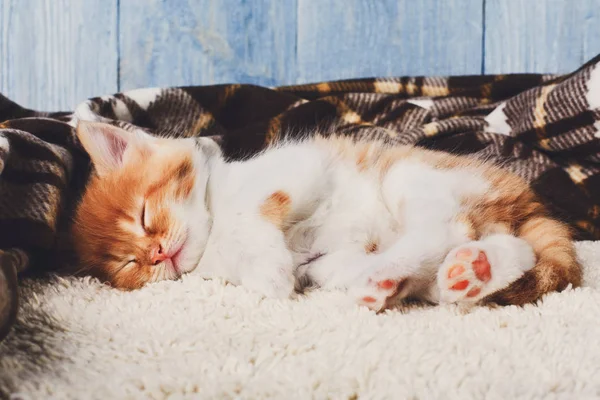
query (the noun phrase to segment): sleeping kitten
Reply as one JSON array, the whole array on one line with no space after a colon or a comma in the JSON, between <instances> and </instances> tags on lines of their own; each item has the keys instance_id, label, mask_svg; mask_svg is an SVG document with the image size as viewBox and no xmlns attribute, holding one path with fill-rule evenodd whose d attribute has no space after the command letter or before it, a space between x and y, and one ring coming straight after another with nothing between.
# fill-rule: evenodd
<instances>
[{"instance_id":1,"label":"sleeping kitten","mask_svg":"<svg viewBox=\"0 0 600 400\"><path fill-rule=\"evenodd\" d=\"M217 145L209 139L166 139L153 137L140 131L129 132L107 124L80 122L76 133L90 156L95 170L75 215L74 234L77 251L86 270L120 288L135 289L149 282L175 278L194 270L206 278L220 277L271 297L286 298L303 285L345 289L358 303L379 311L394 299L411 297L433 302L472 304L479 302L518 304L534 301L546 292L580 284L581 273L567 226L547 216L546 211L522 179L479 160L406 146L392 147L376 141L367 142L345 137L318 137L277 145L244 162L225 162Z\"/></svg>"}]
</instances>

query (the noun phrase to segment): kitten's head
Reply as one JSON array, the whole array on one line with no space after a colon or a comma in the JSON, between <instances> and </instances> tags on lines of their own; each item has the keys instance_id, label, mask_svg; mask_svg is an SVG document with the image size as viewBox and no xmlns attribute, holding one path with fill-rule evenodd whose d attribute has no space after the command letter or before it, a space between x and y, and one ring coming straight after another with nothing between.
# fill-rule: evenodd
<instances>
[{"instance_id":1,"label":"kitten's head","mask_svg":"<svg viewBox=\"0 0 600 400\"><path fill-rule=\"evenodd\" d=\"M220 156L217 145L207 139L173 139L155 138L141 131L131 132L103 123L80 122L77 128L78 138L90 156L95 172L90 179L76 212L73 227L73 241L83 270L111 283L115 287L130 289L138 288L149 282L177 278L183 273L191 271L197 266L205 247L210 229L211 219L205 201L207 187L209 158Z\"/></svg>"}]
</instances>

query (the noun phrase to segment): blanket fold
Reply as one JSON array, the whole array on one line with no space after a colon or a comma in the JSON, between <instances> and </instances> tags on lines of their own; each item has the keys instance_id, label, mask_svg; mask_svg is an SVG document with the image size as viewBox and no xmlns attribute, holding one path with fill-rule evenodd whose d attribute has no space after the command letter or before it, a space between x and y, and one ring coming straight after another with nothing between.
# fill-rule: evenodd
<instances>
[{"instance_id":1,"label":"blanket fold","mask_svg":"<svg viewBox=\"0 0 600 400\"><path fill-rule=\"evenodd\" d=\"M79 120L105 121L129 129L143 129L155 135L179 137L210 136L220 144L227 158L237 159L251 155L277 140L302 136L315 131L327 132L333 129L348 135L384 140L390 143L415 145L458 154L478 154L498 163L527 180L555 216L570 224L579 239L599 239L600 234L600 61L600 55L572 73L563 75L524 74L450 77L416 77L360 79L270 88L247 85L224 85L142 89L89 99L71 112L48 113L25 109L0 94L0 339L16 316L17 298L17 275L33 270L48 271L72 262L68 237L69 223L75 205L85 185L90 170L89 159L74 136L74 127Z\"/></svg>"}]
</instances>

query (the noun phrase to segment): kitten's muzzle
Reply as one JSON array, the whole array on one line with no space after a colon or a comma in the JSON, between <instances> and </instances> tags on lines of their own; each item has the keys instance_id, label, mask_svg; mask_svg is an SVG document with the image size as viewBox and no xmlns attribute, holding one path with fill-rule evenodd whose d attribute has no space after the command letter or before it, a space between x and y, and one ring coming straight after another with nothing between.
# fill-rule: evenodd
<instances>
[{"instance_id":1,"label":"kitten's muzzle","mask_svg":"<svg viewBox=\"0 0 600 400\"><path fill-rule=\"evenodd\" d=\"M151 263L154 265L156 265L170 258L171 258L164 250L161 245L158 243L154 245L153 245L150 251L150 255Z\"/></svg>"}]
</instances>

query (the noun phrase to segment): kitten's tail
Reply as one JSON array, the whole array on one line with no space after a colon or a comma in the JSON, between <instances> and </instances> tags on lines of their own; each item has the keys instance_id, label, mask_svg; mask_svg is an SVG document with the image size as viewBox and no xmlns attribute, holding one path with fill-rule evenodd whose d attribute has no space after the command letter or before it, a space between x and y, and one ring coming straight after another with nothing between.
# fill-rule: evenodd
<instances>
[{"instance_id":1,"label":"kitten's tail","mask_svg":"<svg viewBox=\"0 0 600 400\"><path fill-rule=\"evenodd\" d=\"M534 268L526 272L525 275L505 289L493 294L486 300L499 304L514 304L519 305L534 302L544 294L553 291L562 291L570 285L575 287L580 285L582 280L582 271L578 261L570 230L565 224L544 216L534 216L525 221L516 231L516 235L523 239L531 245L537 258L537 262Z\"/></svg>"}]
</instances>

